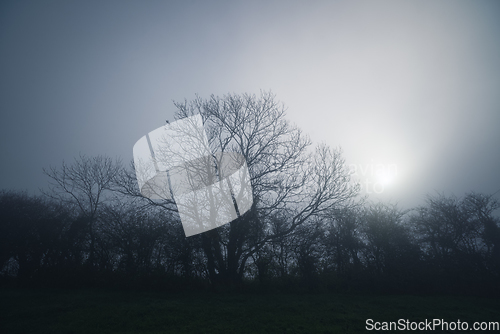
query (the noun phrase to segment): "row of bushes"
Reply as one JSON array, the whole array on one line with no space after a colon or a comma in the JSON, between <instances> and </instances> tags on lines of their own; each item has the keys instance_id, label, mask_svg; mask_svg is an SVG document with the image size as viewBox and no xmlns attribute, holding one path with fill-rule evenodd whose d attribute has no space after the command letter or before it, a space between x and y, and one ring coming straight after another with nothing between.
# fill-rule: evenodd
<instances>
[{"instance_id":1,"label":"row of bushes","mask_svg":"<svg viewBox=\"0 0 500 334\"><path fill-rule=\"evenodd\" d=\"M240 281L231 281L231 286L244 289L255 288L277 290L354 290L412 292L444 291L466 293L497 293L500 280L500 233L499 220L493 214L499 205L493 197L472 193L460 199L442 196L430 197L426 205L409 211L403 211L394 206L380 204L359 206L347 209L332 210L323 216L318 216L297 228L294 232L269 241L257 249L247 261L245 273ZM134 202L126 204L122 201L103 205L94 219L77 214L75 209L44 197L29 196L23 193L1 192L0 197L0 276L3 284L58 286L96 286L175 290L213 287L207 267L207 254L203 246L204 233L186 239L177 216L159 208L141 206ZM222 247L227 246L224 229L220 228L217 238ZM279 228L280 220L275 218L267 224L271 228Z\"/></svg>"}]
</instances>

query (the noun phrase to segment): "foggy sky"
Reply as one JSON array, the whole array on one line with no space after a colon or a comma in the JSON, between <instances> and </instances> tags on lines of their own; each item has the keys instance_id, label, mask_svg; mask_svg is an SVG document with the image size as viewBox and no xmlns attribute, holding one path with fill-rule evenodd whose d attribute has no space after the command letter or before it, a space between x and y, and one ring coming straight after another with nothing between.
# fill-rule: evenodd
<instances>
[{"instance_id":1,"label":"foggy sky","mask_svg":"<svg viewBox=\"0 0 500 334\"><path fill-rule=\"evenodd\" d=\"M371 199L398 202L404 207L422 204L426 193L443 192L460 196L469 191L493 193L500 189L500 1L136 1L1 1L0 9L0 189L27 190L34 193L48 184L41 168L71 162L78 154L119 156L127 165L132 158L132 147L139 138L173 118L175 108L172 101L232 93L256 93L271 89L288 108L288 119L299 126L315 142L342 148L346 162L358 172L357 176ZM372 169L397 169L380 194L375 194L369 183L379 182Z\"/></svg>"}]
</instances>

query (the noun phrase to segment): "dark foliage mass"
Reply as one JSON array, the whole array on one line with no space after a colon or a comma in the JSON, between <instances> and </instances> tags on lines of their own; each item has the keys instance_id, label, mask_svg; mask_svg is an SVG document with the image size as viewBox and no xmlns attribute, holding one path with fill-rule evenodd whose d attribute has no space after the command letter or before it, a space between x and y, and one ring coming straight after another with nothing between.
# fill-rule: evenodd
<instances>
[{"instance_id":1,"label":"dark foliage mass","mask_svg":"<svg viewBox=\"0 0 500 334\"><path fill-rule=\"evenodd\" d=\"M163 210L134 202L103 204L93 221L83 213L46 198L29 196L23 193L1 192L0 197L0 262L2 283L41 286L98 286L163 289L196 288L221 285L281 290L364 290L402 292L427 292L496 293L500 282L500 234L499 221L490 214L497 204L491 197L472 193L461 199L439 196L429 198L425 206L406 212L385 204L367 205L347 209L333 210L302 225L291 233L267 242L249 257L240 280L228 281L212 280L209 261L217 262L216 272L220 273L219 261L227 266L228 258L214 259L205 249L207 242L212 249L227 247L229 238L227 231L215 231L210 235L197 235L186 239L179 219ZM241 228L250 223L250 217L241 217Z\"/></svg>"},{"instance_id":2,"label":"dark foliage mass","mask_svg":"<svg viewBox=\"0 0 500 334\"><path fill-rule=\"evenodd\" d=\"M303 134L284 119L284 111L271 94L263 93L261 97L232 95L176 104L179 110L177 119L196 113L202 114L212 150L239 152L245 157L250 171L254 199L252 208L233 222L207 232L186 239L174 201L153 201L139 195L134 171L107 157L78 157L72 164L44 171L50 179L50 187L42 197L7 191L0 192L0 282L5 285L64 286L68 287L99 286L157 289L187 289L211 287L282 290L348 290L410 292L451 292L481 294L499 294L500 278L500 220L493 215L499 205L493 196L470 193L461 198L438 196L429 197L424 206L405 211L388 204L371 204L357 198L359 187L352 183L340 151L324 146L313 147Z\"/></svg>"}]
</instances>

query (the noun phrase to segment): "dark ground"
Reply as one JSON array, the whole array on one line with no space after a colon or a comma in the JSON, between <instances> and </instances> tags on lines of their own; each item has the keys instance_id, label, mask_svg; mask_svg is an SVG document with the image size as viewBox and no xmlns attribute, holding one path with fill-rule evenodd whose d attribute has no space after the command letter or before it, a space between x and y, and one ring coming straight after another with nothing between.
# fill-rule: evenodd
<instances>
[{"instance_id":1,"label":"dark ground","mask_svg":"<svg viewBox=\"0 0 500 334\"><path fill-rule=\"evenodd\" d=\"M366 332L366 319L382 322L403 319L417 322L426 320L441 319L451 322L468 321L470 326L476 321L500 321L500 300L495 298L436 295L419 296L409 295L342 294L327 293L323 294L259 293L170 292L101 290L95 289L65 290L61 289L26 289L2 288L0 292L0 333L232 333L355 333Z\"/></svg>"}]
</instances>

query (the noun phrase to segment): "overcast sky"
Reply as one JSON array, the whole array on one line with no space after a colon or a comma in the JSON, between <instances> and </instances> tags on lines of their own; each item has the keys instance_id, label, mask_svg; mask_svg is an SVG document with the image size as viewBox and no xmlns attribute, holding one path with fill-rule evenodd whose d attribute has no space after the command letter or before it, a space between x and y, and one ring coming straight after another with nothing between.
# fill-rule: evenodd
<instances>
[{"instance_id":1,"label":"overcast sky","mask_svg":"<svg viewBox=\"0 0 500 334\"><path fill-rule=\"evenodd\" d=\"M316 142L342 148L346 162L354 168L365 192L371 192L371 199L398 202L404 207L422 204L426 193L442 192L461 196L469 191L493 193L500 189L500 1L9 1L3 0L0 4L0 189L27 190L34 194L48 183L41 168L71 162L78 154L118 156L127 163L132 159L132 147L138 139L172 119L175 111L173 101L233 93L258 93L262 90L272 90L288 109L288 119L296 124Z\"/></svg>"}]
</instances>

